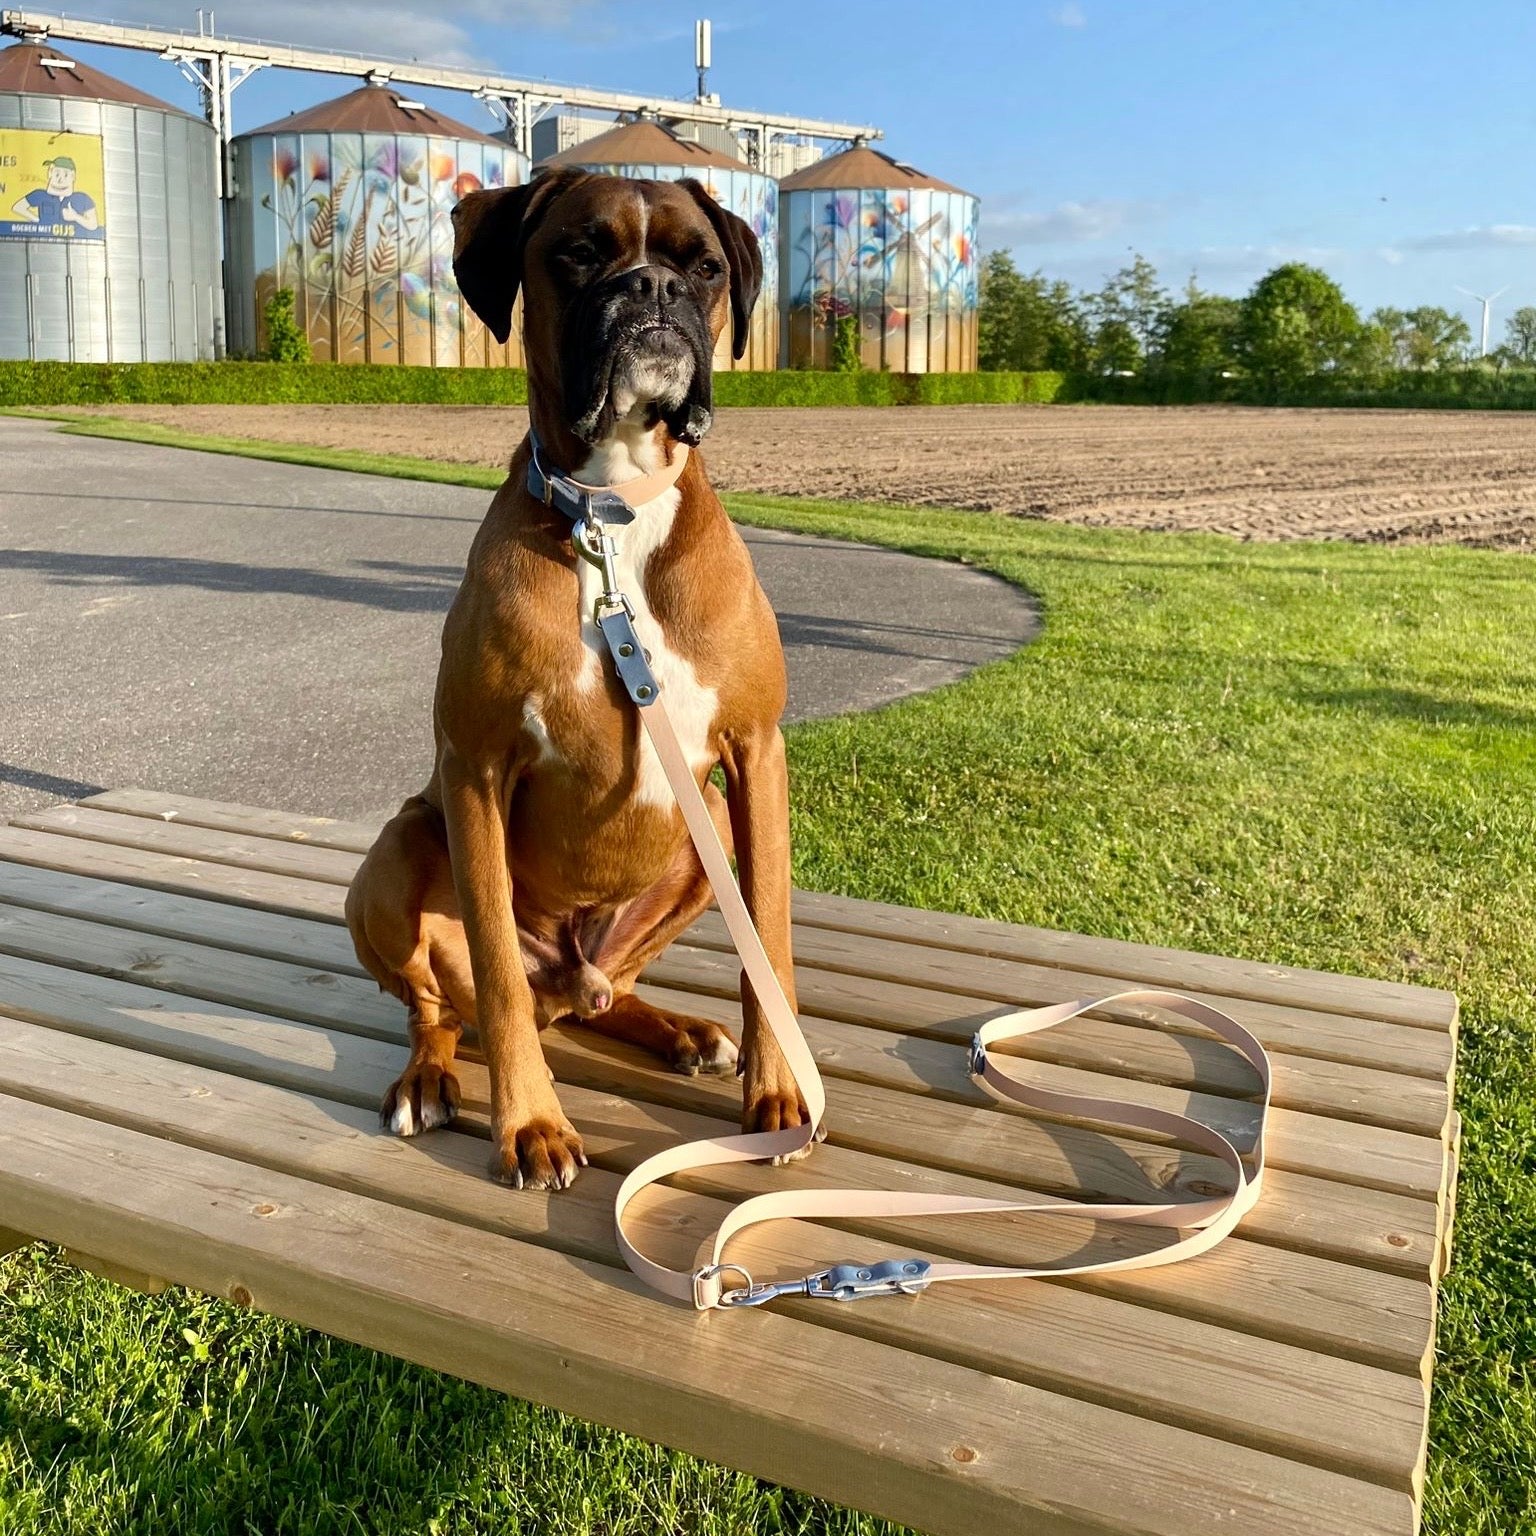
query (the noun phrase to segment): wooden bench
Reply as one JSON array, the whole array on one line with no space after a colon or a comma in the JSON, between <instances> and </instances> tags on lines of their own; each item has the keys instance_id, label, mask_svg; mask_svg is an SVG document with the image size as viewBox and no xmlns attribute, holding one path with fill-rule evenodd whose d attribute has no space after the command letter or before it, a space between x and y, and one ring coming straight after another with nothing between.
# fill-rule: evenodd
<instances>
[{"instance_id":1,"label":"wooden bench","mask_svg":"<svg viewBox=\"0 0 1536 1536\"><path fill-rule=\"evenodd\" d=\"M767 1309L698 1315L653 1298L618 1265L609 1210L620 1174L663 1143L716 1132L737 1113L736 1082L668 1075L648 1059L582 1031L549 1030L545 1048L594 1164L568 1194L511 1193L485 1179L485 1070L465 1062L466 1111L454 1127L408 1143L379 1134L375 1106L404 1059L402 1008L362 975L340 922L344 887L373 829L270 811L120 790L22 817L0 831L0 1229L60 1244L90 1268L134 1284L191 1287L938 1533L1042 1532L1364 1536L1415 1530L1423 1470L1437 1282L1448 1262L1456 1143L1451 1097L1457 1003L1450 994L806 894L797 897L796 951L806 1031L829 1079L831 1140L795 1169L716 1169L651 1201L639 1226L659 1255L682 1264L726 1202L785 1181L1146 1198L1150 1189L1211 1193L1208 1159L1177 1148L999 1109L966 1075L964 1042L989 1012L1145 983L1211 996L1274 1052L1276 1103L1266 1195L1236 1235L1208 1257L1123 1276L941 1288L918 1298L784 1302ZM1040 1082L1183 1107L1240 1136L1253 1125L1249 1069L1210 1040L1128 1012L1082 1020L1027 1044ZM865 1222L855 1235L795 1222L757 1230L738 1255L768 1275L840 1260L941 1253L997 1262L1162 1241L1148 1231L985 1217L933 1223ZM737 964L712 913L650 971L648 995L732 1023Z\"/></svg>"}]
</instances>

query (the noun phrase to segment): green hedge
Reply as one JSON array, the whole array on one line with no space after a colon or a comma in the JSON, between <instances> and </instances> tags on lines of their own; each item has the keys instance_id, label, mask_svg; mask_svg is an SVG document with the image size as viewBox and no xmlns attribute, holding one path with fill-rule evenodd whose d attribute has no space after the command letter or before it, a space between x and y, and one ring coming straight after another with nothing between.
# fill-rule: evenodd
<instances>
[{"instance_id":1,"label":"green hedge","mask_svg":"<svg viewBox=\"0 0 1536 1536\"><path fill-rule=\"evenodd\" d=\"M837 373L809 371L729 372L716 375L716 400L722 406L897 406L921 404L1010 404L1082 401L1128 404L1187 404L1216 402L1369 408L1536 409L1536 370L1468 370L1399 373L1371 381L1326 374L1288 391L1265 394L1250 380L1149 375L1114 378L1046 372L1001 372L958 374ZM0 407L133 403L157 404L420 403L498 406L526 403L526 374L516 369L440 369L383 365L287 364L259 362L120 364L0 361Z\"/></svg>"},{"instance_id":2,"label":"green hedge","mask_svg":"<svg viewBox=\"0 0 1536 1536\"><path fill-rule=\"evenodd\" d=\"M495 406L526 403L526 374L516 369L459 369L374 365L247 363L72 364L57 362L0 361L0 407L100 404L434 403ZM924 403L1001 403L1048 402L1061 396L1065 376L1050 373L936 374L782 372L717 374L716 399L722 406L847 405L885 406Z\"/></svg>"},{"instance_id":3,"label":"green hedge","mask_svg":"<svg viewBox=\"0 0 1536 1536\"><path fill-rule=\"evenodd\" d=\"M264 362L80 364L52 362L0 361L0 406L136 403L154 404L419 403L502 405L526 402L526 375L519 369L436 369L428 367L272 363Z\"/></svg>"}]
</instances>

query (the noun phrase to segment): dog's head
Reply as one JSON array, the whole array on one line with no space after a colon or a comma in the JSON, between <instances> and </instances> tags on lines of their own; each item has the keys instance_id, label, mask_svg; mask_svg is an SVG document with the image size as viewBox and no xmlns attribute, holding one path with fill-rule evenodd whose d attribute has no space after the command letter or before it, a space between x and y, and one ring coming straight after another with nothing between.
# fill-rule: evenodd
<instances>
[{"instance_id":1,"label":"dog's head","mask_svg":"<svg viewBox=\"0 0 1536 1536\"><path fill-rule=\"evenodd\" d=\"M587 444L607 439L618 421L637 416L650 426L664 420L673 437L696 444L713 421L711 364L714 346L727 323L732 326L735 357L745 350L749 318L763 282L759 242L745 221L720 207L697 181L659 182L558 170L517 188L471 192L455 208L454 273L465 300L500 342L509 337L516 294L523 291L525 348L532 392L552 393L570 430Z\"/></svg>"}]
</instances>

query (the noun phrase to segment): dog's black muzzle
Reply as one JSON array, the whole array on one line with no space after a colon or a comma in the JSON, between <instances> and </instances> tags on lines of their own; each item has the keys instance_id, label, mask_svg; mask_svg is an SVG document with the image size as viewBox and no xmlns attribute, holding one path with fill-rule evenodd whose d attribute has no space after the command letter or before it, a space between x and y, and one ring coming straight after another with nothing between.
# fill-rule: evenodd
<instances>
[{"instance_id":1,"label":"dog's black muzzle","mask_svg":"<svg viewBox=\"0 0 1536 1536\"><path fill-rule=\"evenodd\" d=\"M566 328L562 370L566 389L568 416L578 436L591 443L609 436L616 421L615 394L625 375L653 379L663 390L658 398L645 398L650 422L664 420L675 438L696 445L712 424L712 339L700 298L687 278L670 268L652 264L627 270L589 288L573 306Z\"/></svg>"}]
</instances>

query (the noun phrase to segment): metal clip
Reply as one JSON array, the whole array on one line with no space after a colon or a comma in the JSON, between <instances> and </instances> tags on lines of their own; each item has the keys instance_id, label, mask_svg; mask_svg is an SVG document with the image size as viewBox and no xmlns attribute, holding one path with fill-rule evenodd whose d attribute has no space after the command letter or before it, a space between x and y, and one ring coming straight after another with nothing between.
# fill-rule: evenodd
<instances>
[{"instance_id":1,"label":"metal clip","mask_svg":"<svg viewBox=\"0 0 1536 1536\"><path fill-rule=\"evenodd\" d=\"M981 1035L978 1031L971 1039L969 1054L969 1071L972 1076L980 1077L984 1075L986 1062L986 1049Z\"/></svg>"},{"instance_id":2,"label":"metal clip","mask_svg":"<svg viewBox=\"0 0 1536 1536\"><path fill-rule=\"evenodd\" d=\"M718 1304L723 1307L756 1306L779 1298L797 1296L848 1301L879 1295L917 1294L927 1287L930 1264L920 1259L888 1260L874 1265L840 1264L796 1280L773 1283L757 1283L739 1266L719 1266L695 1275L696 1294L700 1279L720 1270L729 1270L747 1280L746 1286L722 1292Z\"/></svg>"}]
</instances>

